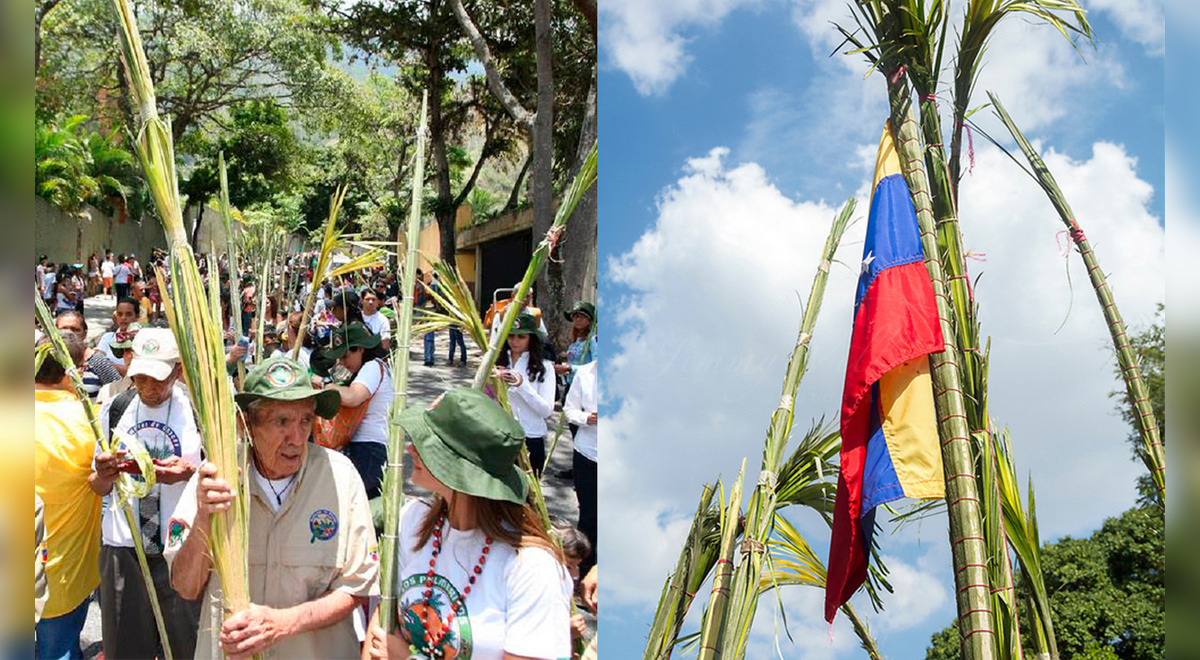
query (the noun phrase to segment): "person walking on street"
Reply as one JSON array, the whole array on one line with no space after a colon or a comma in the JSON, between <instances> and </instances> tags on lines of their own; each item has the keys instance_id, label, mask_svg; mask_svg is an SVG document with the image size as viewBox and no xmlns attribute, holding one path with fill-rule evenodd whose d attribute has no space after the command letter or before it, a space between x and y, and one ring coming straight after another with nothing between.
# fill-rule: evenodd
<instances>
[{"instance_id":1,"label":"person walking on street","mask_svg":"<svg viewBox=\"0 0 1200 660\"><path fill-rule=\"evenodd\" d=\"M478 390L462 388L448 391L428 409L412 406L396 420L411 437L412 483L433 492L432 502L410 500L400 512L402 536L397 542L397 635L388 635L375 614L363 647L363 659L472 657L478 660L571 658L570 608L571 580L563 556L527 500L529 484L516 463L524 434L522 428L496 403Z\"/></svg>"},{"instance_id":2,"label":"person walking on street","mask_svg":"<svg viewBox=\"0 0 1200 660\"><path fill-rule=\"evenodd\" d=\"M497 360L497 376L509 386L509 402L514 416L524 430L531 465L536 476L540 476L546 461L545 438L547 430L546 418L554 412L555 392L555 380L553 376L553 364L543 358L543 345L537 330L537 321L532 315L522 312L517 317L507 338L507 350L501 352Z\"/></svg>"},{"instance_id":3,"label":"person walking on street","mask_svg":"<svg viewBox=\"0 0 1200 660\"><path fill-rule=\"evenodd\" d=\"M159 639L148 592L134 548L133 534L140 534L174 657L189 658L195 654L200 604L186 600L171 586L169 571L162 551L177 532L170 523L187 483L201 459L201 442L190 401L184 390L175 386L181 373L180 356L173 334L168 329L144 328L133 339L133 357L128 369L135 388L119 395L102 408L99 416L107 440L119 433L117 449L111 453L97 447L91 483L93 491L107 498L113 497L112 490L130 450L127 437L144 447L154 462L156 483L147 495L132 502L138 529L131 530L121 512L107 505L104 510L100 556L101 578L101 616L105 657L113 660L161 657L163 640Z\"/></svg>"},{"instance_id":4,"label":"person walking on street","mask_svg":"<svg viewBox=\"0 0 1200 660\"><path fill-rule=\"evenodd\" d=\"M100 271L102 282L102 293L106 295L114 295L113 285L114 287L115 265L112 259L112 254L108 253L100 265Z\"/></svg>"},{"instance_id":5,"label":"person walking on street","mask_svg":"<svg viewBox=\"0 0 1200 660\"><path fill-rule=\"evenodd\" d=\"M133 280L132 269L125 256L126 255L120 255L114 269L113 279L115 290L115 294L118 300L129 297L131 284Z\"/></svg>"},{"instance_id":6,"label":"person walking on street","mask_svg":"<svg viewBox=\"0 0 1200 660\"><path fill-rule=\"evenodd\" d=\"M215 465L206 462L190 482L171 523L180 533L172 536L166 551L173 583L186 598L205 598L196 658L261 654L269 660L350 658L358 655L360 644L351 613L378 594L378 549L367 498L353 465L342 455L310 442L314 417L333 418L341 403L337 392L312 388L306 368L286 357L265 360L246 375L244 390L235 395L251 436L249 492L238 495L249 498L249 558L250 608L224 616L220 609L219 582L213 575L209 542L212 514L228 512L236 495L229 481L238 476L219 474ZM219 639L220 649L210 644Z\"/></svg>"},{"instance_id":7,"label":"person walking on street","mask_svg":"<svg viewBox=\"0 0 1200 660\"><path fill-rule=\"evenodd\" d=\"M577 368L563 408L566 418L578 429L574 436L573 471L573 481L579 508L578 529L587 536L591 544L591 550L581 563L580 572L585 574L596 564L597 532L597 482L598 436L597 432L598 408L597 361L592 361Z\"/></svg>"},{"instance_id":8,"label":"person walking on street","mask_svg":"<svg viewBox=\"0 0 1200 660\"><path fill-rule=\"evenodd\" d=\"M35 376L34 407L35 418L34 473L35 495L44 502L45 534L41 559L46 575L47 593L41 619L35 626L35 654L45 660L76 660L83 657L78 641L86 620L90 596L100 582L98 560L100 542L101 500L88 486L95 441L90 423L65 369L54 357L46 357ZM68 331L62 335L75 367L82 367L85 343L77 334Z\"/></svg>"}]
</instances>

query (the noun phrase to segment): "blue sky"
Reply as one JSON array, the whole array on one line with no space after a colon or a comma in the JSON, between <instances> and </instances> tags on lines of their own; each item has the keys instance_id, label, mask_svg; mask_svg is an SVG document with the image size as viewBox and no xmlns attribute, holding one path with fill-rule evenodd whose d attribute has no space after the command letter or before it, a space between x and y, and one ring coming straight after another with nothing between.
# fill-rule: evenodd
<instances>
[{"instance_id":1,"label":"blue sky","mask_svg":"<svg viewBox=\"0 0 1200 660\"><path fill-rule=\"evenodd\" d=\"M735 476L741 458L748 457L748 487L756 480L761 443L799 323L799 299L806 296L830 219L850 194L866 209L869 167L886 112L883 82L857 57L830 55L839 41L829 21L842 18L845 3L831 0L676 0L652 3L615 0L601 4L600 120L604 149L599 251L604 381L601 543L605 573L601 619L606 657L639 657L663 579L673 565L702 483ZM1087 533L1132 504L1139 467L1128 460L1124 427L1106 394L1114 388L1102 321L1077 257L1066 263L1056 235L1062 226L1039 189L982 138L974 135L975 165L963 184L960 203L965 245L972 252L984 334L992 336L992 415L1012 429L1018 472L1033 476L1044 540ZM996 34L974 103L994 89L1023 130L1040 147L1095 246L1129 324L1146 324L1163 295L1164 135L1162 2L1086 2L1099 43L1079 57L1052 29L1013 19ZM885 533L883 548L897 588L879 615L861 603L886 657L921 658L930 635L953 620L952 586L944 522L930 519L919 526ZM836 414L865 218L847 233L831 278L812 346L812 363L798 395L795 433ZM795 587L782 596L794 643L779 634L783 657L854 658L862 655L847 625L836 620L832 633L819 618L821 592ZM763 598L748 657L774 657L775 598ZM822 556L828 549L828 533L815 515L798 512L790 517ZM984 111L978 115L984 129L999 139L1004 129Z\"/></svg>"}]
</instances>

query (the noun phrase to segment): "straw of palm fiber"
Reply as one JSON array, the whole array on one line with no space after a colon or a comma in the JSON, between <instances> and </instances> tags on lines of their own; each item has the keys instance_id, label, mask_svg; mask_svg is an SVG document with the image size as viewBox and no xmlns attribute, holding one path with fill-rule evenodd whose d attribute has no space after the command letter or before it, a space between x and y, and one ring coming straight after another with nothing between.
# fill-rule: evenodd
<instances>
[{"instance_id":1,"label":"straw of palm fiber","mask_svg":"<svg viewBox=\"0 0 1200 660\"><path fill-rule=\"evenodd\" d=\"M980 505L984 543L987 549L987 569L991 586L991 607L996 624L995 631L997 645L1003 656L1019 659L1023 656L1020 627L1017 612L1017 596L1013 573L998 477L999 466L994 446L987 432L972 433L972 441L978 460L981 499Z\"/></svg>"},{"instance_id":2,"label":"straw of palm fiber","mask_svg":"<svg viewBox=\"0 0 1200 660\"><path fill-rule=\"evenodd\" d=\"M743 459L737 478L731 485L728 502L720 502L720 520L721 540L708 607L703 616L699 644L698 660L713 660L720 656L725 626L724 611L729 599L729 588L732 577L732 564L734 555L736 538L740 529L740 508L742 485L747 459Z\"/></svg>"},{"instance_id":3,"label":"straw of palm fiber","mask_svg":"<svg viewBox=\"0 0 1200 660\"><path fill-rule=\"evenodd\" d=\"M427 133L427 92L423 92L411 189L412 197L404 242L397 235L397 251L398 255L402 244L407 245L407 254L403 266L401 291L405 293L397 311L396 350L392 352L391 366L395 396L390 411L391 420L403 412L407 404L407 385L414 300L411 294L416 278ZM382 485L385 524L381 540L382 556L380 569L381 595L379 620L390 634L397 629L395 576L400 525L400 511L403 505L403 462L407 434L401 425L393 423L389 426L388 461Z\"/></svg>"},{"instance_id":4,"label":"straw of palm fiber","mask_svg":"<svg viewBox=\"0 0 1200 660\"><path fill-rule=\"evenodd\" d=\"M225 231L225 255L228 266L229 330L235 339L243 334L241 319L240 292L240 282L238 276L238 252L236 242L236 228L229 200L229 191L227 175L223 152L219 152L220 213ZM238 384L244 382L246 370L244 360L238 359L236 366Z\"/></svg>"},{"instance_id":5,"label":"straw of palm fiber","mask_svg":"<svg viewBox=\"0 0 1200 660\"><path fill-rule=\"evenodd\" d=\"M247 492L246 447L239 439L236 407L229 379L225 375L224 347L220 316L219 287L211 287L207 298L194 255L183 226L171 135L168 125L158 115L154 90L136 22L128 0L113 0L121 28L121 51L139 121L135 145L170 248L167 263L168 279L160 269L159 280L171 284L162 288L167 316L179 346L184 375L191 395L207 458L216 465L219 474L230 481L235 494ZM210 549L220 584L225 613L237 612L249 606L247 551L248 497L236 497L231 510L214 515L211 524Z\"/></svg>"},{"instance_id":6,"label":"straw of palm fiber","mask_svg":"<svg viewBox=\"0 0 1200 660\"><path fill-rule=\"evenodd\" d=\"M137 463L143 479L140 483L133 480L132 475L122 474L114 486L112 508L121 512L132 534L135 553L150 602L153 615L166 660L173 660L168 634L139 529L133 510L131 498L144 496L154 484L155 476L154 465L144 447L134 442L127 442L131 456ZM35 317L49 341L44 350L39 350L35 358L35 373L39 370L43 360L48 357L57 360L63 367L69 377L75 394L84 410L96 444L112 454L120 442L115 436L105 443L96 411L85 390L79 369L72 361L65 343L50 311L40 296L34 293Z\"/></svg>"},{"instance_id":7,"label":"straw of palm fiber","mask_svg":"<svg viewBox=\"0 0 1200 660\"><path fill-rule=\"evenodd\" d=\"M795 398L808 362L809 343L816 324L828 279L829 264L833 261L842 236L852 217L856 204L854 198L849 198L832 223L804 310L798 336L787 366L780 403L772 415L767 432L759 478L747 508L746 527L742 544L742 559L733 575L731 600L728 612L720 612L727 620L722 655L727 658L737 658L743 656L758 603L758 584L764 558L765 544L771 535L775 516L776 478L792 428Z\"/></svg>"},{"instance_id":8,"label":"straw of palm fiber","mask_svg":"<svg viewBox=\"0 0 1200 660\"><path fill-rule=\"evenodd\" d=\"M988 93L997 115L1014 138L1029 162L1031 170L1026 170L1040 185L1059 214L1079 252L1098 300L1113 343L1129 403L1133 409L1142 443L1139 453L1156 487L1160 507L1165 505L1165 454L1159 424L1150 402L1150 397L1140 371L1139 363L1128 338L1127 330L1103 271L1070 206L1049 169L1006 111L996 95Z\"/></svg>"},{"instance_id":9,"label":"straw of palm fiber","mask_svg":"<svg viewBox=\"0 0 1200 660\"><path fill-rule=\"evenodd\" d=\"M597 174L598 143L594 143L590 152L574 178L556 212L554 220L545 237L534 252L523 278L514 293L512 301L507 307L498 332L492 337L473 380L472 387L482 390L492 372L501 347L506 340L513 323L522 308L529 289L540 273L545 261L565 230L567 220L573 213L583 195L596 183Z\"/></svg>"}]
</instances>

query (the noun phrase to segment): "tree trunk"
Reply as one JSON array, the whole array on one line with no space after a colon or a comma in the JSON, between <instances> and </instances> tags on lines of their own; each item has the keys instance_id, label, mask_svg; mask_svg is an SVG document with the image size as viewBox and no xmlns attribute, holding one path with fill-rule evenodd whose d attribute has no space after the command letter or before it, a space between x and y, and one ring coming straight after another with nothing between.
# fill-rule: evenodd
<instances>
[{"instance_id":1,"label":"tree trunk","mask_svg":"<svg viewBox=\"0 0 1200 660\"><path fill-rule=\"evenodd\" d=\"M435 35L431 39L426 52L426 63L429 73L429 126L431 145L434 160L437 201L434 211L439 231L439 260L455 265L455 221L456 211L451 185L442 103L443 97L444 73L441 69L441 59L442 39ZM431 0L428 5L430 18L437 16L441 10L441 0Z\"/></svg>"},{"instance_id":2,"label":"tree trunk","mask_svg":"<svg viewBox=\"0 0 1200 660\"><path fill-rule=\"evenodd\" d=\"M568 222L568 229L558 250L561 263L550 262L542 286L544 293L541 300L544 313L554 312L558 319L579 300L596 302L598 189L594 187L585 194ZM597 139L597 68L593 65L590 86L571 176L575 176ZM568 345L569 326L561 323L546 324L556 346Z\"/></svg>"},{"instance_id":3,"label":"tree trunk","mask_svg":"<svg viewBox=\"0 0 1200 660\"><path fill-rule=\"evenodd\" d=\"M532 231L534 238L544 236L554 220L553 195L553 102L554 92L553 69L553 50L551 20L552 13L551 0L536 0L534 5L537 72L537 108L534 116L530 158L532 162L531 183L531 196L534 212ZM547 269L538 277L536 303L549 318L556 318L563 310L561 298L561 265L554 262L555 257L552 253Z\"/></svg>"},{"instance_id":4,"label":"tree trunk","mask_svg":"<svg viewBox=\"0 0 1200 660\"><path fill-rule=\"evenodd\" d=\"M501 212L513 211L519 202L520 193L526 176L530 168L531 160L527 155L518 173L515 181L512 187L507 201Z\"/></svg>"}]
</instances>

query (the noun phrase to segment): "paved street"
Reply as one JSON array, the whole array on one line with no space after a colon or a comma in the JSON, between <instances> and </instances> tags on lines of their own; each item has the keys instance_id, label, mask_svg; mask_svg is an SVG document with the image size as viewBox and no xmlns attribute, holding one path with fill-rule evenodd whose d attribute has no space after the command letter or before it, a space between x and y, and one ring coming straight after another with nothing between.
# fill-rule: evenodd
<instances>
[{"instance_id":1,"label":"paved street","mask_svg":"<svg viewBox=\"0 0 1200 660\"><path fill-rule=\"evenodd\" d=\"M426 405L449 388L469 385L482 353L468 341L468 363L466 367L447 366L445 360L448 354L448 333L442 332L436 338L436 363L434 367L423 367L422 343L420 338L415 339L410 353L409 403ZM574 524L577 519L578 511L572 482L555 477L559 470L571 468L573 449L569 431L564 423L562 434L552 455L549 459L546 473L543 477L543 492L551 516L562 518ZM89 328L89 339L94 342L111 324L111 317L115 301L111 296L99 296L85 300L85 313ZM87 658L97 657L101 649L100 613L98 605L93 600L81 640ZM407 477L411 469L410 459L405 456L406 495L421 496L422 492L408 483ZM546 442L550 445L560 412L550 422L551 433Z\"/></svg>"}]
</instances>

